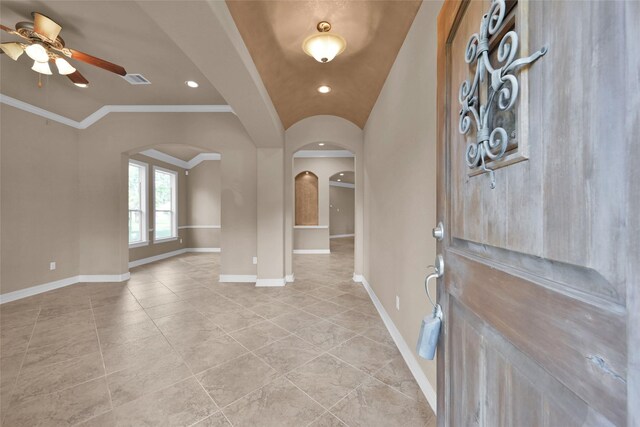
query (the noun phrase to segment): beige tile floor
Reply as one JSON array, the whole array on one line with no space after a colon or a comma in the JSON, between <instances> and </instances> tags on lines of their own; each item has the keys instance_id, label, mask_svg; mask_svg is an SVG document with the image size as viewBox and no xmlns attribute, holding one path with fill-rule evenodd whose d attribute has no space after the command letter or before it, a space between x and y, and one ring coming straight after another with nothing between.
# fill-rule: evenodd
<instances>
[{"instance_id":1,"label":"beige tile floor","mask_svg":"<svg viewBox=\"0 0 640 427\"><path fill-rule=\"evenodd\" d=\"M353 239L332 240L332 255L301 255L294 258L296 281L283 288L259 288L246 284L218 284L219 254L190 254L135 268L128 283L79 284L0 306L0 415L3 426L45 426L68 425L105 426L403 426L436 426L434 416L381 321L365 290L351 281L353 262Z\"/></svg>"}]
</instances>

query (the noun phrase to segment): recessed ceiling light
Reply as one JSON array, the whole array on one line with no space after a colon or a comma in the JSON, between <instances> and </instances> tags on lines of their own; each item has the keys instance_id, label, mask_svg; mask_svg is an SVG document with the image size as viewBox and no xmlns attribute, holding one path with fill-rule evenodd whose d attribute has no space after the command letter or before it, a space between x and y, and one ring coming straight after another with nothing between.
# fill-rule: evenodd
<instances>
[{"instance_id":1,"label":"recessed ceiling light","mask_svg":"<svg viewBox=\"0 0 640 427\"><path fill-rule=\"evenodd\" d=\"M199 84L197 82L190 80L189 80L185 82L186 85L191 88L195 88L199 87Z\"/></svg>"},{"instance_id":2,"label":"recessed ceiling light","mask_svg":"<svg viewBox=\"0 0 640 427\"><path fill-rule=\"evenodd\" d=\"M321 85L323 86L319 86L317 90L321 93L324 94L328 93L331 91L331 87L330 87L326 85Z\"/></svg>"},{"instance_id":3,"label":"recessed ceiling light","mask_svg":"<svg viewBox=\"0 0 640 427\"><path fill-rule=\"evenodd\" d=\"M340 180L342 179L337 179L338 182L342 181Z\"/></svg>"},{"instance_id":4,"label":"recessed ceiling light","mask_svg":"<svg viewBox=\"0 0 640 427\"><path fill-rule=\"evenodd\" d=\"M344 173L340 173L340 176L344 176Z\"/></svg>"},{"instance_id":5,"label":"recessed ceiling light","mask_svg":"<svg viewBox=\"0 0 640 427\"><path fill-rule=\"evenodd\" d=\"M309 174L309 171L305 171L305 174Z\"/></svg>"},{"instance_id":6,"label":"recessed ceiling light","mask_svg":"<svg viewBox=\"0 0 640 427\"><path fill-rule=\"evenodd\" d=\"M81 88L85 88L88 87L88 84L82 83L74 83L74 85Z\"/></svg>"},{"instance_id":7,"label":"recessed ceiling light","mask_svg":"<svg viewBox=\"0 0 640 427\"><path fill-rule=\"evenodd\" d=\"M319 146L323 146L326 144L324 143L318 143Z\"/></svg>"}]
</instances>

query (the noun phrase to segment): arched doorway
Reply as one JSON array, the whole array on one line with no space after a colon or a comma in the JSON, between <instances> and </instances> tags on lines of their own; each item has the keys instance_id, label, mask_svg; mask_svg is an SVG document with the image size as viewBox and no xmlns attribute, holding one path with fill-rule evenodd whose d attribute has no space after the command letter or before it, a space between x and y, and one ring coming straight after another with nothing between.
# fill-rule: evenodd
<instances>
[{"instance_id":1,"label":"arched doorway","mask_svg":"<svg viewBox=\"0 0 640 427\"><path fill-rule=\"evenodd\" d=\"M126 171L128 219L128 242L129 267L143 269L145 265L161 260L191 253L211 253L206 261L212 278L219 275L221 245L221 155L196 146L181 144L161 144L126 153L127 160Z\"/></svg>"},{"instance_id":2,"label":"arched doorway","mask_svg":"<svg viewBox=\"0 0 640 427\"><path fill-rule=\"evenodd\" d=\"M295 280L293 260L295 240L294 198L293 163L294 155L306 149L323 145L327 149L331 148L337 151L348 151L353 160L353 169L356 180L354 192L355 198L354 214L355 218L353 267L352 280L357 281L362 281L364 270L364 193L363 189L364 181L363 135L362 129L347 120L336 116L320 115L303 119L286 130L285 165L285 264L286 281L291 282Z\"/></svg>"},{"instance_id":3,"label":"arched doorway","mask_svg":"<svg viewBox=\"0 0 640 427\"><path fill-rule=\"evenodd\" d=\"M355 234L353 228L355 203L354 202L355 184L346 184L351 186L351 208L347 207L348 201L340 191L333 191L333 186L349 174L353 181L355 174L355 157L354 153L339 146L326 142L307 144L292 155L292 167L290 179L293 184L293 202L291 207L294 221L292 250L293 256L292 269L297 281L312 282L318 284L329 284L351 280L355 269L354 264L353 238ZM342 218L345 209L351 211L351 236L338 241L331 238L331 216L335 219ZM346 206L338 213L338 208L333 208L331 201L331 193L341 198L340 204Z\"/></svg>"}]
</instances>

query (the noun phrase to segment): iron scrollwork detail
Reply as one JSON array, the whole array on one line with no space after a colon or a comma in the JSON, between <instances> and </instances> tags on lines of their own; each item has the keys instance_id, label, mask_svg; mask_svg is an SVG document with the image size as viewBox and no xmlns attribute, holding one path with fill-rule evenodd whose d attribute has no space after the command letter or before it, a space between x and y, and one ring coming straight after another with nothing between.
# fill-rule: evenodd
<instances>
[{"instance_id":1,"label":"iron scrollwork detail","mask_svg":"<svg viewBox=\"0 0 640 427\"><path fill-rule=\"evenodd\" d=\"M491 188L495 188L495 175L494 170L486 166L486 161L500 160L505 154L508 143L508 135L504 128L499 126L493 127L489 118L496 107L505 112L513 107L518 97L519 83L515 74L520 67L533 63L547 52L546 46L528 57L516 59L519 41L517 33L512 30L505 34L498 45L497 56L497 68L490 62L490 47L489 38L498 32L502 25L506 14L506 5L504 0L493 0L488 12L482 18L479 34L475 33L471 36L466 47L465 60L472 70L475 63L475 72L472 83L466 79L459 87L459 101L462 106L460 111L459 132L466 135L474 124L476 128L476 142L468 144L465 155L467 165L471 168L480 168L491 175ZM482 105L480 99L481 84L487 84L487 101Z\"/></svg>"}]
</instances>

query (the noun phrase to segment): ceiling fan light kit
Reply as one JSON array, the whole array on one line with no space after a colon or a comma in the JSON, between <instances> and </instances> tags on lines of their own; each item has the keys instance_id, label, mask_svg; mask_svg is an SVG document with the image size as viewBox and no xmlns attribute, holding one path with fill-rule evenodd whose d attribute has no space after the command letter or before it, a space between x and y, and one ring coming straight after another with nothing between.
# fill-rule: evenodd
<instances>
[{"instance_id":1,"label":"ceiling fan light kit","mask_svg":"<svg viewBox=\"0 0 640 427\"><path fill-rule=\"evenodd\" d=\"M51 19L44 15L37 12L32 12L33 22L18 22L15 26L15 30L0 24L1 30L26 40L24 43L12 42L0 44L0 51L15 61L25 52L34 62L32 70L41 74L52 75L50 61L55 62L59 74L66 75L77 87L87 87L89 82L64 57L80 61L123 76L127 74L124 68L116 64L73 49L67 48L64 41L59 35L62 27Z\"/></svg>"},{"instance_id":2,"label":"ceiling fan light kit","mask_svg":"<svg viewBox=\"0 0 640 427\"><path fill-rule=\"evenodd\" d=\"M36 72L47 75L52 75L52 72L48 62L44 62L34 61L33 65L31 69Z\"/></svg>"},{"instance_id":3,"label":"ceiling fan light kit","mask_svg":"<svg viewBox=\"0 0 640 427\"><path fill-rule=\"evenodd\" d=\"M64 75L68 75L73 73L77 70L67 61L63 58L59 57L55 59L55 63L58 70L59 74Z\"/></svg>"},{"instance_id":4,"label":"ceiling fan light kit","mask_svg":"<svg viewBox=\"0 0 640 427\"><path fill-rule=\"evenodd\" d=\"M329 62L346 49L346 42L344 38L337 34L328 32L331 30L331 24L325 21L321 21L317 26L319 33L308 37L304 41L302 47L304 52L308 55L313 57L317 61L323 63Z\"/></svg>"},{"instance_id":5,"label":"ceiling fan light kit","mask_svg":"<svg viewBox=\"0 0 640 427\"><path fill-rule=\"evenodd\" d=\"M30 45L25 48L25 53L33 60L37 62L41 62L41 63L49 61L49 55L45 47L41 43L37 41Z\"/></svg>"}]
</instances>

